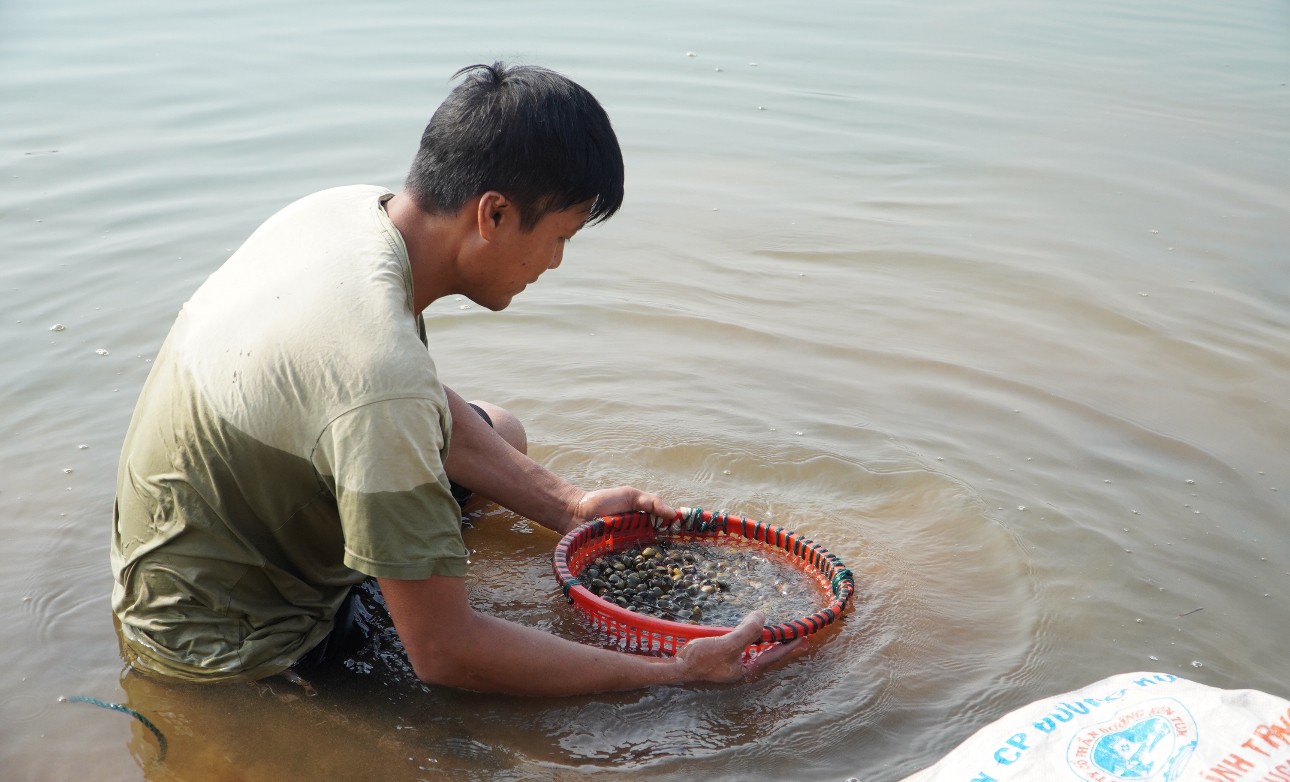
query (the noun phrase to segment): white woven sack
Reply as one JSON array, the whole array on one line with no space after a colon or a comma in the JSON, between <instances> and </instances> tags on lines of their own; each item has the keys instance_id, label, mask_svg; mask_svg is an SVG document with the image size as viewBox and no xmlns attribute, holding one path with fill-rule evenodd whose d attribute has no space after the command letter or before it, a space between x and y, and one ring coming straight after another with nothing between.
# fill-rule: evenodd
<instances>
[{"instance_id":1,"label":"white woven sack","mask_svg":"<svg viewBox=\"0 0 1290 782\"><path fill-rule=\"evenodd\" d=\"M936 764L907 778L904 782L1004 782L1010 780L1109 782L1290 782L1290 701L1255 690L1221 690L1164 673L1135 673L1113 676L1076 691L1038 701L1014 711L978 731Z\"/></svg>"}]
</instances>

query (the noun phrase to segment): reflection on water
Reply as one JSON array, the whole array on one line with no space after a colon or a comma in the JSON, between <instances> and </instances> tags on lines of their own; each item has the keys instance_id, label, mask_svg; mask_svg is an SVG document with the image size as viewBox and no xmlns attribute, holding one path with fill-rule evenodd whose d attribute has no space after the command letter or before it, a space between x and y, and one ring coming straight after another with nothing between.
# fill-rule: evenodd
<instances>
[{"instance_id":1,"label":"reflection on water","mask_svg":"<svg viewBox=\"0 0 1290 782\"><path fill-rule=\"evenodd\" d=\"M9 132L0 144L0 233L5 239L0 505L2 609L11 631L0 697L0 768L21 779L581 778L587 771L633 779L901 779L1012 707L1124 671L1161 670L1221 687L1262 689L1286 697L1290 552L1284 533L1290 477L1290 275L1284 262L1290 199L1290 17L1282 3L1119 3L849 4L815 16L782 4L661 4L587 13L570 5L492 15L410 7L384 18L336 4L93 4L73 1L0 10L0 88ZM549 65L578 77L604 101L622 137L628 168L628 202L614 221L579 235L561 268L500 315L448 300L427 313L441 374L466 396L502 402L526 419L536 457L584 486L634 482L683 505L724 508L804 533L840 556L857 576L852 608L801 656L755 682L556 700L485 697L337 670L317 678L315 697L284 681L201 689L124 674L108 607L107 533L116 457L135 396L179 305L267 214L311 190L349 182L398 185L422 125L459 66L500 55ZM468 533L476 608L586 642L597 641L560 594L550 568L553 535L493 508ZM56 700L76 692L132 705L166 731L171 751L162 765L147 729L122 715Z\"/></svg>"}]
</instances>

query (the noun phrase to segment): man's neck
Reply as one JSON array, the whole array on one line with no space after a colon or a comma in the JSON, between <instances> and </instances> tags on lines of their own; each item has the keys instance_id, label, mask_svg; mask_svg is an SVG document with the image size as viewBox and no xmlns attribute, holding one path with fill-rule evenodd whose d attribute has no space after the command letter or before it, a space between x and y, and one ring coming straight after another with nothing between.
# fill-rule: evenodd
<instances>
[{"instance_id":1,"label":"man's neck","mask_svg":"<svg viewBox=\"0 0 1290 782\"><path fill-rule=\"evenodd\" d=\"M467 228L461 215L435 215L424 212L405 189L384 203L388 215L401 236L407 249L412 276L414 312L420 313L436 300L454 292L456 260Z\"/></svg>"}]
</instances>

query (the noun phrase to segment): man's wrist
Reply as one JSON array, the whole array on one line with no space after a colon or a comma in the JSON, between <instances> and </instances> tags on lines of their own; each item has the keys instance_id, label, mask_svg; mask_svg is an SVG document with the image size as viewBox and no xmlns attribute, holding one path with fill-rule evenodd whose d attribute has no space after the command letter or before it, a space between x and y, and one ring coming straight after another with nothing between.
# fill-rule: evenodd
<instances>
[{"instance_id":1,"label":"man's wrist","mask_svg":"<svg viewBox=\"0 0 1290 782\"><path fill-rule=\"evenodd\" d=\"M570 531L586 521L590 521L590 517L584 517L586 513L586 501L589 494L571 485L566 502L566 512L563 521L567 527L566 532Z\"/></svg>"},{"instance_id":2,"label":"man's wrist","mask_svg":"<svg viewBox=\"0 0 1290 782\"><path fill-rule=\"evenodd\" d=\"M691 677L689 662L684 658L679 656L659 657L641 657L636 658L648 663L647 677L651 685L675 685L689 682Z\"/></svg>"}]
</instances>

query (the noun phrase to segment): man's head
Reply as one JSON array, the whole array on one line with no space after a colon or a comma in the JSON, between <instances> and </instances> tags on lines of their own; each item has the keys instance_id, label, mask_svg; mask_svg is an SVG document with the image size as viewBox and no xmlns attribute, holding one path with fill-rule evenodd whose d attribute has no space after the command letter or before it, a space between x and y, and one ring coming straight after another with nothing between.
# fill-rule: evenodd
<instances>
[{"instance_id":1,"label":"man's head","mask_svg":"<svg viewBox=\"0 0 1290 782\"><path fill-rule=\"evenodd\" d=\"M489 190L503 194L518 207L523 228L530 231L544 215L591 203L588 222L601 222L615 213L622 204L624 173L621 151L606 112L587 90L554 71L534 66L506 66L502 63L469 66L456 73L466 77L437 109L425 130L405 187L423 211L433 214L452 214Z\"/></svg>"}]
</instances>

